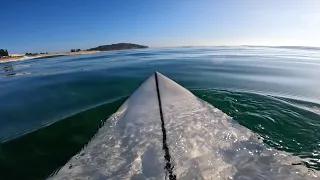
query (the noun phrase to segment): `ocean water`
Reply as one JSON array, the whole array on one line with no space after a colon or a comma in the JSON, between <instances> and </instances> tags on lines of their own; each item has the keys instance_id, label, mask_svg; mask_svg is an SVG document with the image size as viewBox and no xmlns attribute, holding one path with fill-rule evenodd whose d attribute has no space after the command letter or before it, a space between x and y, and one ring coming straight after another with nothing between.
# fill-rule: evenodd
<instances>
[{"instance_id":1,"label":"ocean water","mask_svg":"<svg viewBox=\"0 0 320 180\"><path fill-rule=\"evenodd\" d=\"M1 63L0 80L0 141L0 179L42 179L52 174L83 148L96 133L101 126L120 106L143 81L155 71L158 71L175 81L215 107L230 116L242 126L248 129L260 137L267 146L290 154L295 157L299 157L300 161L294 165L306 166L312 173L320 170L320 50L311 48L297 47L263 47L242 46L238 47L189 47L131 50L105 52L83 55L63 56L52 58L41 58Z\"/></svg>"}]
</instances>

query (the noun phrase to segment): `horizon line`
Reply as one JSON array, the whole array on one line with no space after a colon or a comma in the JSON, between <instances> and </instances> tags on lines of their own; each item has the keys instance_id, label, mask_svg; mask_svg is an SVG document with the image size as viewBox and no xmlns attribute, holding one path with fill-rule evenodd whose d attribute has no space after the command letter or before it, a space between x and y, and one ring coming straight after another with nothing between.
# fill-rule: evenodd
<instances>
[{"instance_id":1,"label":"horizon line","mask_svg":"<svg viewBox=\"0 0 320 180\"><path fill-rule=\"evenodd\" d=\"M187 47L239 47L243 46L248 47L272 47L277 48L275 47L283 48L287 47L288 48L300 48L311 49L320 50L320 46L299 45L248 45L244 44L236 45L184 45L162 46L150 46L143 44L141 44L149 47L147 48L162 48ZM63 53L70 52L70 50L68 51L36 51L37 53L42 52L59 53ZM23 53L18 53L14 52L9 54L25 54L25 52ZM91 48L82 48L84 49L78 48L84 51ZM117 44L119 43L112 43L111 44L107 44L105 45ZM0 48L1 49L7 50L8 49L2 48ZM96 47L100 46L104 46L102 45L99 45ZM133 43L131 44L135 44L137 43ZM140 43L139 45L141 45ZM28 53L27 51L26 53Z\"/></svg>"}]
</instances>

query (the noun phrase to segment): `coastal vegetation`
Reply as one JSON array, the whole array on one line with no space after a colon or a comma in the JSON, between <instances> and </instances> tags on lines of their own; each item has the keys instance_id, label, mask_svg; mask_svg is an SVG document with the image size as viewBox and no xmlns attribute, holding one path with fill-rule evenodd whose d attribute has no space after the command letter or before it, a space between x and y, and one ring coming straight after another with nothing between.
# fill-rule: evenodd
<instances>
[{"instance_id":1,"label":"coastal vegetation","mask_svg":"<svg viewBox=\"0 0 320 180\"><path fill-rule=\"evenodd\" d=\"M0 57L5 56L9 56L9 54L7 50L5 49L0 49Z\"/></svg>"},{"instance_id":2,"label":"coastal vegetation","mask_svg":"<svg viewBox=\"0 0 320 180\"><path fill-rule=\"evenodd\" d=\"M85 54L94 52L105 51L121 50L130 49L135 49L148 48L148 46L136 44L128 43L119 43L115 44L103 45L100 46L84 50L78 49L71 49L69 53L65 52L57 53L51 53L45 52L35 53L27 52L24 54L13 54L9 55L8 51L4 49L0 49L0 54L1 62L6 61L15 60L20 58L24 56L34 57L41 58L49 58L61 56L79 54Z\"/></svg>"},{"instance_id":3,"label":"coastal vegetation","mask_svg":"<svg viewBox=\"0 0 320 180\"><path fill-rule=\"evenodd\" d=\"M71 49L70 52L75 53L73 52L88 51L105 51L120 50L131 49L135 49L148 48L148 46L141 45L137 44L127 43L116 43L118 44L101 45L97 47L91 48L86 50L76 49Z\"/></svg>"},{"instance_id":4,"label":"coastal vegetation","mask_svg":"<svg viewBox=\"0 0 320 180\"><path fill-rule=\"evenodd\" d=\"M127 43L118 43L116 44L106 45L102 45L97 47L88 49L90 51L107 51L118 50L131 49L135 49L148 48L148 46L141 45L137 44Z\"/></svg>"},{"instance_id":5,"label":"coastal vegetation","mask_svg":"<svg viewBox=\"0 0 320 180\"><path fill-rule=\"evenodd\" d=\"M71 52L80 52L82 50L80 49L71 49L70 53Z\"/></svg>"},{"instance_id":6,"label":"coastal vegetation","mask_svg":"<svg viewBox=\"0 0 320 180\"><path fill-rule=\"evenodd\" d=\"M41 55L48 54L48 52L44 53L43 52L39 53L25 53L26 56L34 56Z\"/></svg>"}]
</instances>

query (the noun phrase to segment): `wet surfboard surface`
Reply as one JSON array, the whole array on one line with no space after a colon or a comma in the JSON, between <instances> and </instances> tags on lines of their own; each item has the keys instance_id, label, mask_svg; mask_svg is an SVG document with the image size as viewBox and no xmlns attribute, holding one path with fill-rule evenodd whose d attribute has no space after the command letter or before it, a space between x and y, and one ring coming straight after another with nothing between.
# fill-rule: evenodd
<instances>
[{"instance_id":1,"label":"wet surfboard surface","mask_svg":"<svg viewBox=\"0 0 320 180\"><path fill-rule=\"evenodd\" d=\"M255 133L240 125L227 115L211 105L195 96L189 91L160 73L156 72L145 81L106 122L88 144L64 166L48 179L180 179L283 179L318 179L319 175L303 166L293 164L300 162L299 158L285 152L275 150L264 144Z\"/></svg>"}]
</instances>

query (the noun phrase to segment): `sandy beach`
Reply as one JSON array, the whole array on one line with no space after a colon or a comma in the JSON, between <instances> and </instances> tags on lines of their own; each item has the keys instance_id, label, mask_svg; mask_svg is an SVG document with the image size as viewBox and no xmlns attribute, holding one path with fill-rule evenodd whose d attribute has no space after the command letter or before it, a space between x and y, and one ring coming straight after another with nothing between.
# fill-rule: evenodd
<instances>
[{"instance_id":1,"label":"sandy beach","mask_svg":"<svg viewBox=\"0 0 320 180\"><path fill-rule=\"evenodd\" d=\"M24 55L18 56L14 56L4 57L0 58L0 62L4 62L17 60L23 58L28 58L30 57L35 58L48 57L52 57L66 55L73 55L86 54L90 54L99 52L101 51L80 51L78 52L72 52L56 53L44 54L40 54L33 56L28 56Z\"/></svg>"}]
</instances>

